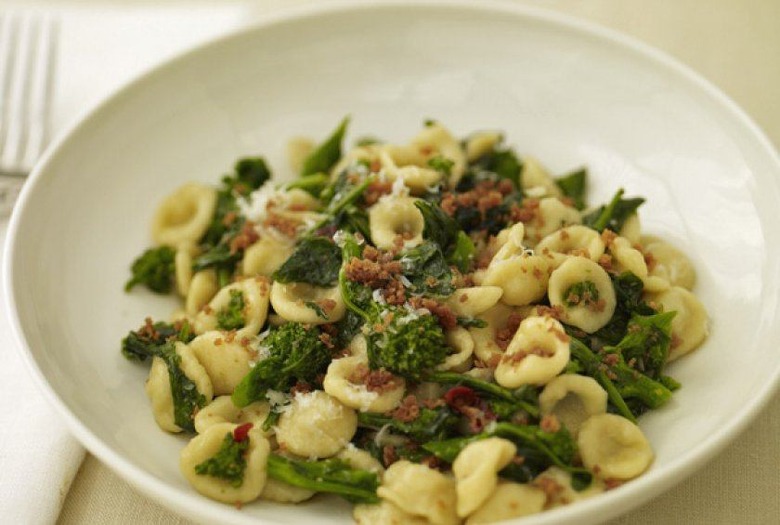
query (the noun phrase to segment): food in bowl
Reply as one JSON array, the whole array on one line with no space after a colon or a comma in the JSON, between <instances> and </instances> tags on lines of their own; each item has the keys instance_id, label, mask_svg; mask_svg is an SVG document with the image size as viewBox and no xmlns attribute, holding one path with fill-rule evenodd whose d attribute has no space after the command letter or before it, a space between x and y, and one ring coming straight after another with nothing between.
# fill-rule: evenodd
<instances>
[{"instance_id":1,"label":"food in bowl","mask_svg":"<svg viewBox=\"0 0 780 525\"><path fill-rule=\"evenodd\" d=\"M152 221L153 246L134 261L127 291L140 284L160 294L179 294L182 308L168 321L147 321L122 340L122 352L127 359L152 363L146 387L156 424L166 432L195 434L181 452L180 471L199 493L222 502L241 506L259 498L286 503L304 502L318 493L336 494L354 503L357 522L484 523L535 513L607 491L642 474L653 463L653 450L636 422L641 413L663 406L680 385L663 372L667 363L697 348L707 336L707 313L692 291L696 273L689 259L670 243L642 234L637 211L645 199L625 197L621 188L607 204L586 207L587 170L581 169L555 179L534 158L518 156L498 132L477 132L459 141L440 123L431 121L406 145L365 138L343 153L347 119L320 145L298 139L290 143L290 162L301 175L290 183L276 184L263 158L245 158L215 187L190 182L162 201Z\"/></svg>"}]
</instances>

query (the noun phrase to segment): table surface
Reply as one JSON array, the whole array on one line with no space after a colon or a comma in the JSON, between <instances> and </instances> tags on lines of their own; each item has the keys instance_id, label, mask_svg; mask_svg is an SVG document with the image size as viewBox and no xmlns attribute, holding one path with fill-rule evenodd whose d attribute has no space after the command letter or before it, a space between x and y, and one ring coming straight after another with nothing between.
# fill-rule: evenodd
<instances>
[{"instance_id":1,"label":"table surface","mask_svg":"<svg viewBox=\"0 0 780 525\"><path fill-rule=\"evenodd\" d=\"M18 1L0 0L0 12L5 8L44 8L59 11L61 22L61 41L53 122L55 131L63 131L75 118L128 79L161 60L209 36L216 35L290 5L311 4L317 0L157 0L36 0ZM693 67L735 99L767 133L775 145L780 145L780 61L776 56L780 45L780 0L656 0L652 3L639 0L516 0L521 4L542 7L587 19L631 35L665 51ZM765 524L780 523L780 397L779 393L750 427L710 464L654 501L609 524ZM144 523L177 524L189 523L136 492L91 455L87 455L64 501L59 522L65 524L88 523Z\"/></svg>"}]
</instances>

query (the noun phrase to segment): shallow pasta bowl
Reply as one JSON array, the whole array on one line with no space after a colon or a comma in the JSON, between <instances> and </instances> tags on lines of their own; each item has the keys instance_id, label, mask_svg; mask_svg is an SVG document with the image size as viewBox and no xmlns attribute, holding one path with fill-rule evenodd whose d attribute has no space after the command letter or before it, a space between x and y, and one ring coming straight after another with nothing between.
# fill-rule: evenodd
<instances>
[{"instance_id":1,"label":"shallow pasta bowl","mask_svg":"<svg viewBox=\"0 0 780 525\"><path fill-rule=\"evenodd\" d=\"M557 16L501 4L389 2L366 6L354 1L289 12L191 51L131 83L77 124L44 159L25 188L10 226L4 275L12 324L35 378L85 446L138 489L178 512L209 523L344 523L349 517L348 505L325 497L297 507L258 502L239 510L210 501L194 493L179 472L177 458L185 440L157 429L142 387L147 371L124 361L118 350L120 337L147 317L165 318L175 305L152 295L122 292L130 261L149 243L148 224L158 200L186 181L216 182L238 156L263 153L280 176L285 176L284 143L292 135L323 136L345 113L353 116L353 137L368 134L400 141L414 133L425 118L434 117L461 135L478 128L501 129L520 153L534 154L556 174L586 163L591 173L590 202L601 203L619 186L648 199L641 211L644 230L672 241L691 255L700 277L695 291L709 311L713 330L703 347L668 369L684 385L669 405L640 419L657 458L645 476L597 498L528 518L521 523L589 523L607 519L647 501L702 466L747 425L774 392L780 376L778 301L780 234L775 218L780 195L780 160L764 136L731 101L699 77L660 53L604 30Z\"/></svg>"}]
</instances>

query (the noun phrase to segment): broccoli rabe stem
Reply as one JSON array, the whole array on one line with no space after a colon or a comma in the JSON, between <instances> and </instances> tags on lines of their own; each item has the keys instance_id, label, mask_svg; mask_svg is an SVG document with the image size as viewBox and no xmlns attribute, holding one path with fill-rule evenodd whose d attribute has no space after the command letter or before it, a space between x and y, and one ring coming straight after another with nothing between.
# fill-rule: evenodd
<instances>
[{"instance_id":1,"label":"broccoli rabe stem","mask_svg":"<svg viewBox=\"0 0 780 525\"><path fill-rule=\"evenodd\" d=\"M376 494L379 483L378 475L369 471L354 469L345 461L337 459L331 459L316 461L295 460L273 453L268 457L267 470L270 477L294 486L314 491L336 494L354 503L378 503L379 499Z\"/></svg>"},{"instance_id":2,"label":"broccoli rabe stem","mask_svg":"<svg viewBox=\"0 0 780 525\"><path fill-rule=\"evenodd\" d=\"M539 407L516 396L514 392L499 385L485 381L479 379L468 375L451 372L438 371L427 375L427 380L443 384L464 385L495 398L500 399L515 404L518 408L523 410L533 417L539 417Z\"/></svg>"}]
</instances>

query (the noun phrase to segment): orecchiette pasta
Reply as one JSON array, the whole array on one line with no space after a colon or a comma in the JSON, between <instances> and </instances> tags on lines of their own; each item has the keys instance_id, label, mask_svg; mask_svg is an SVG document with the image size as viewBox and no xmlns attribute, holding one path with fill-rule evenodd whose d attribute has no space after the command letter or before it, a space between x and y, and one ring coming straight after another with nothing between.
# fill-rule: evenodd
<instances>
[{"instance_id":1,"label":"orecchiette pasta","mask_svg":"<svg viewBox=\"0 0 780 525\"><path fill-rule=\"evenodd\" d=\"M194 274L189 285L186 298L185 309L187 315L194 316L210 301L219 290L219 287L216 273L214 269L208 269L199 271Z\"/></svg>"},{"instance_id":2,"label":"orecchiette pasta","mask_svg":"<svg viewBox=\"0 0 780 525\"><path fill-rule=\"evenodd\" d=\"M265 235L261 235L260 239L246 249L241 262L240 270L242 275L249 276L254 276L258 275L269 276L281 266L293 253L295 244L292 240L285 236L271 233Z\"/></svg>"},{"instance_id":3,"label":"orecchiette pasta","mask_svg":"<svg viewBox=\"0 0 780 525\"><path fill-rule=\"evenodd\" d=\"M268 476L260 497L265 500L273 501L279 503L299 503L307 500L314 496L316 492L311 490L295 486L289 484Z\"/></svg>"},{"instance_id":4,"label":"orecchiette pasta","mask_svg":"<svg viewBox=\"0 0 780 525\"><path fill-rule=\"evenodd\" d=\"M156 244L174 246L187 242L197 243L207 229L212 219L216 205L217 195L214 189L205 185L194 183L189 183L181 187L162 202L154 215L152 223L152 236Z\"/></svg>"},{"instance_id":5,"label":"orecchiette pasta","mask_svg":"<svg viewBox=\"0 0 780 525\"><path fill-rule=\"evenodd\" d=\"M194 420L195 430L199 433L203 433L210 427L217 424L228 423L236 425L247 423L252 423L256 428L260 428L270 413L270 406L268 402L262 401L255 402L243 408L239 408L235 406L230 396L224 395L215 398L195 415Z\"/></svg>"},{"instance_id":6,"label":"orecchiette pasta","mask_svg":"<svg viewBox=\"0 0 780 525\"><path fill-rule=\"evenodd\" d=\"M323 382L323 388L326 393L348 407L364 412L387 412L398 406L404 396L406 385L404 379L393 377L389 382L374 390L369 390L366 384L353 382L352 379L360 367L368 369L367 360L359 356L350 356L333 360L329 366Z\"/></svg>"},{"instance_id":7,"label":"orecchiette pasta","mask_svg":"<svg viewBox=\"0 0 780 525\"><path fill-rule=\"evenodd\" d=\"M641 225L638 213L632 213L626 220L618 233L620 236L625 238L633 245L639 244L641 241Z\"/></svg>"},{"instance_id":8,"label":"orecchiette pasta","mask_svg":"<svg viewBox=\"0 0 780 525\"><path fill-rule=\"evenodd\" d=\"M201 309L195 318L193 325L195 332L199 334L218 329L235 330L235 337L239 339L256 335L265 323L268 312L270 286L267 280L261 276L254 278L246 278L222 288L209 303L207 307ZM237 326L226 326L221 317L232 308L238 299L240 308L241 320Z\"/></svg>"},{"instance_id":9,"label":"orecchiette pasta","mask_svg":"<svg viewBox=\"0 0 780 525\"><path fill-rule=\"evenodd\" d=\"M539 402L540 410L543 415L554 415L575 436L578 432L583 422L591 416L606 412L608 396L606 392L594 378L575 374L565 374L557 377L548 383L539 395Z\"/></svg>"},{"instance_id":10,"label":"orecchiette pasta","mask_svg":"<svg viewBox=\"0 0 780 525\"><path fill-rule=\"evenodd\" d=\"M381 463L373 456L368 452L362 449L356 447L350 443L336 455L337 458L345 460L354 468L375 473L381 476L384 473L385 469Z\"/></svg>"},{"instance_id":11,"label":"orecchiette pasta","mask_svg":"<svg viewBox=\"0 0 780 525\"><path fill-rule=\"evenodd\" d=\"M278 443L286 450L299 456L313 458L322 458L334 456L349 443L357 429L357 419L355 411L340 402L323 391L314 391L306 394L300 393L296 394L289 409L280 416L276 432Z\"/></svg>"},{"instance_id":12,"label":"orecchiette pasta","mask_svg":"<svg viewBox=\"0 0 780 525\"><path fill-rule=\"evenodd\" d=\"M389 145L382 147L379 156L382 168L388 180L393 181L401 178L412 194L419 195L423 194L430 188L435 186L442 178L442 173L429 167L423 167L419 164L424 164L425 160L421 159L417 149L410 146L396 146Z\"/></svg>"},{"instance_id":13,"label":"orecchiette pasta","mask_svg":"<svg viewBox=\"0 0 780 525\"><path fill-rule=\"evenodd\" d=\"M187 480L199 493L221 502L233 504L247 503L258 498L263 491L267 480L266 464L270 449L269 441L255 428L250 429L248 433L249 446L244 455L246 464L241 484L235 487L230 481L206 474L199 474L195 467L216 455L227 435L232 435L236 425L225 423L212 426L191 440L180 453L180 469Z\"/></svg>"},{"instance_id":14,"label":"orecchiette pasta","mask_svg":"<svg viewBox=\"0 0 780 525\"><path fill-rule=\"evenodd\" d=\"M424 465L415 464L405 460L401 460L394 463L387 469L382 483L377 492L379 497L394 504L403 511L411 515L426 518L430 523L438 525L457 525L459 521L456 511L456 485L454 480L435 470L431 469Z\"/></svg>"},{"instance_id":15,"label":"orecchiette pasta","mask_svg":"<svg viewBox=\"0 0 780 525\"><path fill-rule=\"evenodd\" d=\"M562 193L552 177L536 158L526 155L523 159L523 164L521 182L522 188L529 196L537 198L546 197L561 197Z\"/></svg>"},{"instance_id":16,"label":"orecchiette pasta","mask_svg":"<svg viewBox=\"0 0 780 525\"><path fill-rule=\"evenodd\" d=\"M414 516L404 511L389 501L384 500L377 504L359 504L354 507L353 513L353 517L357 525L430 525L431 521L421 516Z\"/></svg>"},{"instance_id":17,"label":"orecchiette pasta","mask_svg":"<svg viewBox=\"0 0 780 525\"><path fill-rule=\"evenodd\" d=\"M487 325L483 327L468 328L474 342L474 354L482 363L495 365L495 363L503 354L503 350L497 343L497 337L500 331L505 330L512 316L517 315L515 309L501 303L498 303L478 317L482 321Z\"/></svg>"},{"instance_id":18,"label":"orecchiette pasta","mask_svg":"<svg viewBox=\"0 0 780 525\"><path fill-rule=\"evenodd\" d=\"M495 370L495 379L499 385L509 388L515 388L525 385L543 385L549 382L563 370L569 360L569 339L560 323L549 317L530 317L523 320L520 325Z\"/></svg>"},{"instance_id":19,"label":"orecchiette pasta","mask_svg":"<svg viewBox=\"0 0 780 525\"><path fill-rule=\"evenodd\" d=\"M379 249L391 249L395 247L396 238L400 235L405 247L415 247L423 242L422 233L425 225L422 213L414 204L415 199L408 197L385 198L373 206L369 211L370 231L372 240Z\"/></svg>"},{"instance_id":20,"label":"orecchiette pasta","mask_svg":"<svg viewBox=\"0 0 780 525\"><path fill-rule=\"evenodd\" d=\"M250 370L250 364L256 353L250 346L247 339L236 339L235 334L216 331L208 331L198 336L189 343L190 348L206 371L212 383L215 395L230 394L241 380Z\"/></svg>"},{"instance_id":21,"label":"orecchiette pasta","mask_svg":"<svg viewBox=\"0 0 780 525\"><path fill-rule=\"evenodd\" d=\"M175 423L174 408L174 402L170 383L168 367L163 359L159 357L154 357L148 378L145 387L146 392L151 402L153 415L160 428L169 432L181 432L182 428ZM179 358L179 367L185 376L194 383L199 393L204 397L207 402L213 398L213 388L209 377L205 369L198 361L191 349L186 345L180 342L175 342L175 351Z\"/></svg>"},{"instance_id":22,"label":"orecchiette pasta","mask_svg":"<svg viewBox=\"0 0 780 525\"><path fill-rule=\"evenodd\" d=\"M494 256L489 265L482 284L486 286L498 286L504 291L500 299L507 304L517 306L529 304L542 298L546 293L550 272L550 260L546 257L535 255L523 246L524 228L521 222L511 228L507 240Z\"/></svg>"},{"instance_id":23,"label":"orecchiette pasta","mask_svg":"<svg viewBox=\"0 0 780 525\"><path fill-rule=\"evenodd\" d=\"M565 227L546 236L535 247L535 252L545 256L549 253L555 267L559 266L566 258L566 256L572 254L585 256L594 261L598 261L605 251L605 244L597 231L581 225L574 225Z\"/></svg>"},{"instance_id":24,"label":"orecchiette pasta","mask_svg":"<svg viewBox=\"0 0 780 525\"><path fill-rule=\"evenodd\" d=\"M540 199L538 207L533 219L526 224L526 240L529 246L534 246L542 239L548 235L561 228L570 225L581 223L581 218L578 210L561 202L558 198L552 197Z\"/></svg>"},{"instance_id":25,"label":"orecchiette pasta","mask_svg":"<svg viewBox=\"0 0 780 525\"><path fill-rule=\"evenodd\" d=\"M586 420L581 427L577 441L581 457L584 465L603 479L627 480L636 477L646 470L652 462L654 455L646 438L638 426L621 416L606 413L593 416Z\"/></svg>"},{"instance_id":26,"label":"orecchiette pasta","mask_svg":"<svg viewBox=\"0 0 780 525\"><path fill-rule=\"evenodd\" d=\"M649 276L663 279L667 281L673 286L679 286L686 289L691 290L695 284L696 278L695 270L689 258L682 252L671 244L651 236L642 236L642 242L643 250L648 263Z\"/></svg>"},{"instance_id":27,"label":"orecchiette pasta","mask_svg":"<svg viewBox=\"0 0 780 525\"><path fill-rule=\"evenodd\" d=\"M275 281L271 287L270 301L275 311L283 318L288 321L310 324L315 325L336 322L343 318L346 312L346 306L338 286L324 288L304 283L291 283L285 284Z\"/></svg>"},{"instance_id":28,"label":"orecchiette pasta","mask_svg":"<svg viewBox=\"0 0 780 525\"><path fill-rule=\"evenodd\" d=\"M532 485L537 486L542 489L546 488L547 499L546 508L552 508L589 498L604 492L605 488L604 482L599 477L594 477L590 485L585 490L578 490L573 487L572 482L572 474L556 466L552 466L540 474L533 480Z\"/></svg>"},{"instance_id":29,"label":"orecchiette pasta","mask_svg":"<svg viewBox=\"0 0 780 525\"><path fill-rule=\"evenodd\" d=\"M482 506L467 518L466 525L480 525L529 515L541 512L544 508L546 501L546 495L541 489L525 484L503 482L498 484L495 490Z\"/></svg>"},{"instance_id":30,"label":"orecchiette pasta","mask_svg":"<svg viewBox=\"0 0 780 525\"><path fill-rule=\"evenodd\" d=\"M183 297L187 298L193 275L193 258L197 251L197 247L193 244L188 242L180 245L177 248L174 261L175 267L175 278L177 291Z\"/></svg>"},{"instance_id":31,"label":"orecchiette pasta","mask_svg":"<svg viewBox=\"0 0 780 525\"><path fill-rule=\"evenodd\" d=\"M651 301L658 305L665 311L675 311L676 313L672 320L671 327L672 340L667 360L672 361L690 352L699 346L706 337L708 332L708 320L706 312L700 301L689 291L681 287L675 286L663 292L649 296Z\"/></svg>"},{"instance_id":32,"label":"orecchiette pasta","mask_svg":"<svg viewBox=\"0 0 780 525\"><path fill-rule=\"evenodd\" d=\"M436 369L441 370L447 370L459 372L464 372L471 367L474 348L474 341L470 333L465 328L457 327L447 331L446 337L449 348L453 350Z\"/></svg>"},{"instance_id":33,"label":"orecchiette pasta","mask_svg":"<svg viewBox=\"0 0 780 525\"><path fill-rule=\"evenodd\" d=\"M294 137L287 142L287 161L291 168L295 172L300 172L305 160L311 153L314 149L315 145L313 141L304 137Z\"/></svg>"},{"instance_id":34,"label":"orecchiette pasta","mask_svg":"<svg viewBox=\"0 0 780 525\"><path fill-rule=\"evenodd\" d=\"M503 289L499 286L492 286L485 285L458 289L446 300L446 304L457 316L471 317L475 317L485 312L497 304L503 293Z\"/></svg>"},{"instance_id":35,"label":"orecchiette pasta","mask_svg":"<svg viewBox=\"0 0 780 525\"><path fill-rule=\"evenodd\" d=\"M437 123L433 123L427 126L412 140L412 146L417 148L425 157L431 158L439 156L452 162L450 169L449 182L450 186L455 186L463 175L466 167L466 156L462 149L460 144L445 127Z\"/></svg>"},{"instance_id":36,"label":"orecchiette pasta","mask_svg":"<svg viewBox=\"0 0 780 525\"><path fill-rule=\"evenodd\" d=\"M465 144L465 153L468 161L472 162L489 153L502 141L502 133L495 131L484 131L477 132L468 137Z\"/></svg>"},{"instance_id":37,"label":"orecchiette pasta","mask_svg":"<svg viewBox=\"0 0 780 525\"><path fill-rule=\"evenodd\" d=\"M560 309L562 320L588 333L592 333L606 325L613 316L616 306L616 298L614 289L608 274L601 266L587 258L581 257L570 257L559 266L550 276L548 295L551 305Z\"/></svg>"},{"instance_id":38,"label":"orecchiette pasta","mask_svg":"<svg viewBox=\"0 0 780 525\"><path fill-rule=\"evenodd\" d=\"M621 237L617 237L609 244L609 249L615 263L616 269L621 270L626 270L631 272L642 280L646 291L651 292L657 292L665 290L669 287L669 282L660 277L649 275L647 266L644 255L637 249L632 246L628 239Z\"/></svg>"},{"instance_id":39,"label":"orecchiette pasta","mask_svg":"<svg viewBox=\"0 0 780 525\"><path fill-rule=\"evenodd\" d=\"M498 472L510 463L516 454L516 447L512 442L505 439L493 437L471 443L460 452L453 463L452 468L456 481L457 505L457 515L463 518L471 514L485 502L494 491L498 483Z\"/></svg>"}]
</instances>

